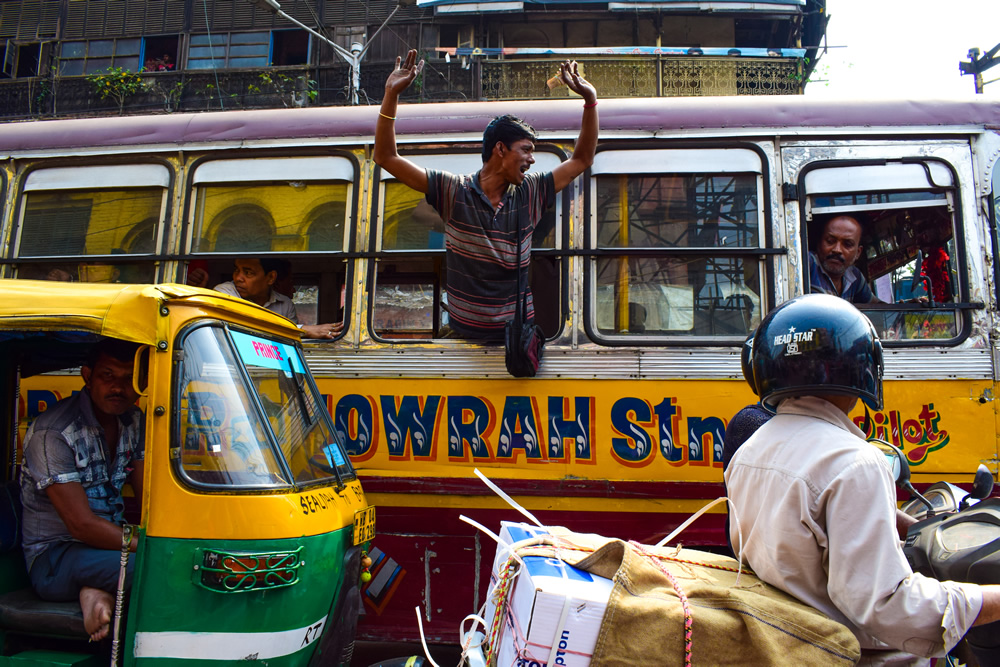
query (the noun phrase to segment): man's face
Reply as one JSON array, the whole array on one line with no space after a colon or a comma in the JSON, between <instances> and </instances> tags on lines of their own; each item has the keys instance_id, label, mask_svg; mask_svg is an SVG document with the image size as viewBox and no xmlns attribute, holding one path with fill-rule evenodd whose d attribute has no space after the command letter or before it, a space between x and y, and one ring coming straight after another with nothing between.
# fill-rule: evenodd
<instances>
[{"instance_id":1,"label":"man's face","mask_svg":"<svg viewBox=\"0 0 1000 667\"><path fill-rule=\"evenodd\" d=\"M509 149L500 142L498 144L502 159L501 168L503 175L508 182L518 185L524 180L524 175L535 161L533 157L534 143L529 139L522 139L514 142Z\"/></svg>"},{"instance_id":2,"label":"man's face","mask_svg":"<svg viewBox=\"0 0 1000 667\"><path fill-rule=\"evenodd\" d=\"M276 271L265 272L258 259L239 259L234 262L233 282L238 292L242 298L252 301L260 305L266 303L270 295L271 288L276 279Z\"/></svg>"},{"instance_id":3,"label":"man's face","mask_svg":"<svg viewBox=\"0 0 1000 667\"><path fill-rule=\"evenodd\" d=\"M123 362L102 353L92 368L87 366L81 367L81 374L88 389L95 410L108 415L121 416L136 402L138 395L134 390L132 381L133 371L133 361Z\"/></svg>"},{"instance_id":4,"label":"man's face","mask_svg":"<svg viewBox=\"0 0 1000 667\"><path fill-rule=\"evenodd\" d=\"M817 249L817 256L823 269L832 277L842 276L856 261L860 255L861 249L860 241L861 237L861 227L857 221L850 217L843 216L832 219L828 222L820 239Z\"/></svg>"}]
</instances>

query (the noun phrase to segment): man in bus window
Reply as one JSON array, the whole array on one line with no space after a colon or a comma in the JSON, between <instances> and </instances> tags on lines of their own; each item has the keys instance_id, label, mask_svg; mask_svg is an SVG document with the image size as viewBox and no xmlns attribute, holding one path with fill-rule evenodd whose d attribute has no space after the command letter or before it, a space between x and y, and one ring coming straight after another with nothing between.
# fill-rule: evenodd
<instances>
[{"instance_id":1,"label":"man in bus window","mask_svg":"<svg viewBox=\"0 0 1000 667\"><path fill-rule=\"evenodd\" d=\"M25 436L21 486L23 509L23 550L33 588L42 599L57 601L80 600L86 629L94 641L104 638L108 633L120 572L124 502L121 494L124 481L129 480L137 499L141 499L144 461L143 418L135 403L138 397L133 385L133 367L137 344L107 338L95 345L81 369L85 389L53 405L35 419ZM134 559L129 560L127 576L130 581ZM130 547L134 552L137 540L133 535Z\"/></svg>"},{"instance_id":2,"label":"man in bus window","mask_svg":"<svg viewBox=\"0 0 1000 667\"><path fill-rule=\"evenodd\" d=\"M526 173L532 164L536 135L531 127L512 115L497 117L485 129L483 143L483 168L475 174L461 176L421 168L398 154L394 126L398 97L422 70L424 61L416 62L416 50L410 50L402 64L398 57L395 68L388 78L375 132L374 161L405 185L426 195L426 201L438 211L446 225L446 254L449 324L457 335L484 340L502 340L506 322L513 319L518 298L519 279L528 271L532 233L537 223L555 201L555 196L593 163L598 135L597 95L594 87L580 75L575 62L566 61L561 65L558 79L584 100L581 128L572 156L549 173ZM523 279L529 322L535 319L528 281Z\"/></svg>"},{"instance_id":3,"label":"man in bus window","mask_svg":"<svg viewBox=\"0 0 1000 667\"><path fill-rule=\"evenodd\" d=\"M830 219L824 226L815 251L809 253L811 293L823 293L839 296L852 303L859 304L879 302L868 285L864 275L854 264L860 256L862 248L861 243L862 227L856 218L845 215L839 215Z\"/></svg>"},{"instance_id":4,"label":"man in bus window","mask_svg":"<svg viewBox=\"0 0 1000 667\"><path fill-rule=\"evenodd\" d=\"M233 280L216 285L213 289L229 295L251 301L296 323L302 333L302 338L317 339L330 339L336 337L342 330L342 323L333 323L310 325L299 324L295 306L290 297L274 288L280 274L286 273L290 278L290 265L284 260L270 257L242 258L234 260Z\"/></svg>"}]
</instances>

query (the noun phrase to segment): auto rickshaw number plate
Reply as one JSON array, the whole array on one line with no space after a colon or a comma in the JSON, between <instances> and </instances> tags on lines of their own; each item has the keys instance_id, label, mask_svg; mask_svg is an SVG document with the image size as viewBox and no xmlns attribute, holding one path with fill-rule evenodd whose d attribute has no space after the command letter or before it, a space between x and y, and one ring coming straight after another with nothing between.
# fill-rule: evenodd
<instances>
[{"instance_id":1,"label":"auto rickshaw number plate","mask_svg":"<svg viewBox=\"0 0 1000 667\"><path fill-rule=\"evenodd\" d=\"M373 539L375 535L375 507L371 506L365 509L356 511L354 517L354 531L353 544L358 545Z\"/></svg>"}]
</instances>

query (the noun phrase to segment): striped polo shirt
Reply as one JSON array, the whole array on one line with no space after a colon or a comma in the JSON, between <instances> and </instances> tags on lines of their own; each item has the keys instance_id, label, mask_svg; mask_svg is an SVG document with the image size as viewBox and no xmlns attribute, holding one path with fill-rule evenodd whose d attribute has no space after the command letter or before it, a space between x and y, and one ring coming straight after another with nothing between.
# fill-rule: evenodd
<instances>
[{"instance_id":1,"label":"striped polo shirt","mask_svg":"<svg viewBox=\"0 0 1000 667\"><path fill-rule=\"evenodd\" d=\"M522 282L527 295L528 322L533 321L533 305L528 278L532 233L545 211L553 205L556 194L552 172L527 174L520 185L510 184L498 207L494 208L480 187L479 173L461 176L428 169L428 189L425 199L445 220L448 309L451 328L464 337L494 340L503 339L505 322L513 319L518 298L518 266L523 275ZM518 220L521 234L518 239Z\"/></svg>"}]
</instances>

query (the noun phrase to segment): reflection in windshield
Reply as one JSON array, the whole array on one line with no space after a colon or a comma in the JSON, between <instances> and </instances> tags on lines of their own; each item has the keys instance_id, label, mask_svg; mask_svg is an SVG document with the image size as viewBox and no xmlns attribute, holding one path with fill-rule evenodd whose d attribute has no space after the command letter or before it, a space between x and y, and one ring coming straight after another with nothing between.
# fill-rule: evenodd
<instances>
[{"instance_id":1,"label":"reflection in windshield","mask_svg":"<svg viewBox=\"0 0 1000 667\"><path fill-rule=\"evenodd\" d=\"M184 473L191 481L204 484L235 486L271 486L286 485L288 481L269 444L265 428L253 407L238 366L222 329L211 327L202 327L191 332L184 340L184 359L181 379L180 410L182 442L181 465Z\"/></svg>"},{"instance_id":2,"label":"reflection in windshield","mask_svg":"<svg viewBox=\"0 0 1000 667\"><path fill-rule=\"evenodd\" d=\"M349 461L330 433L323 403L309 379L308 370L294 345L230 330L235 351L230 343L225 330L219 327L199 327L184 338L184 352L180 382L180 411L182 446L180 465L183 476L198 484L264 488L331 480L341 481L354 475ZM243 368L253 384L246 384Z\"/></svg>"},{"instance_id":3,"label":"reflection in windshield","mask_svg":"<svg viewBox=\"0 0 1000 667\"><path fill-rule=\"evenodd\" d=\"M326 409L308 381L304 363L293 346L232 331L233 338L259 396L272 430L296 483L304 483L333 476L343 477L352 473L346 458L336 444L321 411Z\"/></svg>"}]
</instances>

